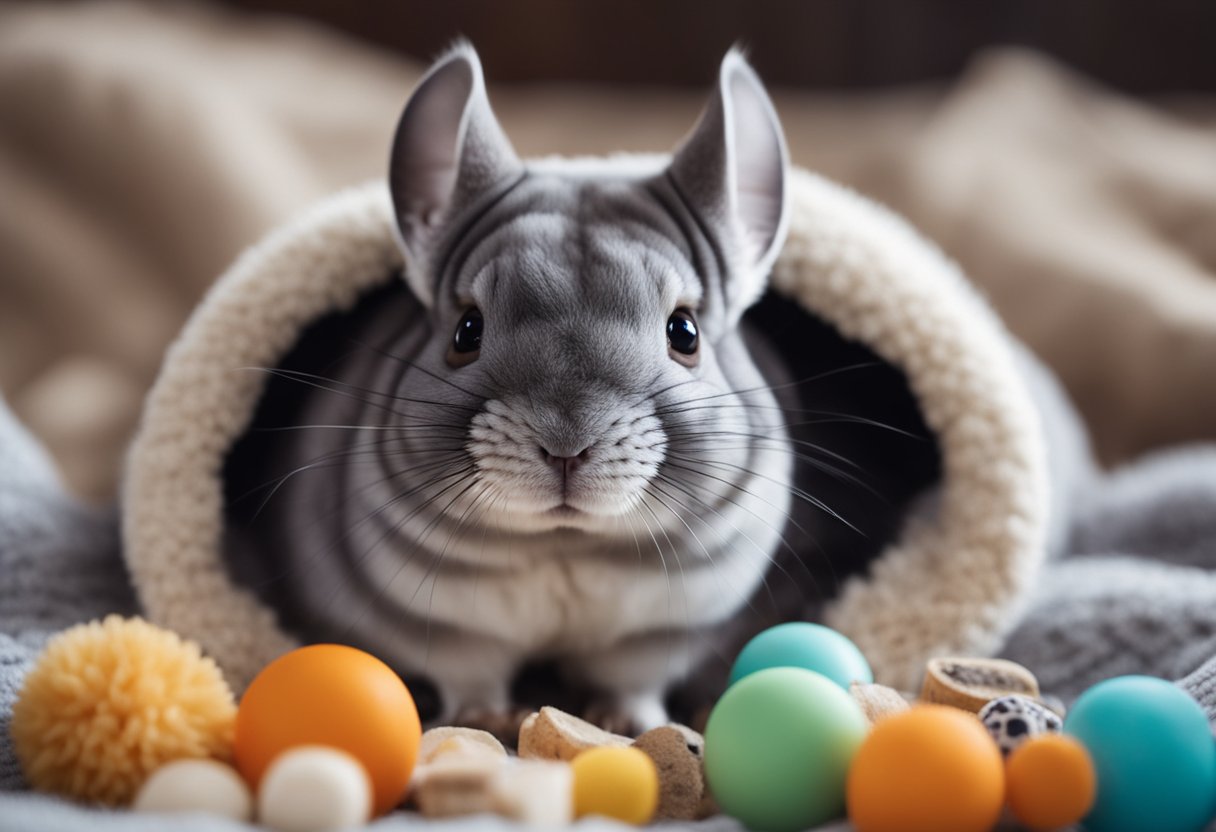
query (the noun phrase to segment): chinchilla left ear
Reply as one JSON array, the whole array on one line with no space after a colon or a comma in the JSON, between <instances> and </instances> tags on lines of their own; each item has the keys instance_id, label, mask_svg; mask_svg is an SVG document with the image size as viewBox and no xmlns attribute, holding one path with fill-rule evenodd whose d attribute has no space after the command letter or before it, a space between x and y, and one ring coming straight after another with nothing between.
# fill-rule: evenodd
<instances>
[{"instance_id":1,"label":"chinchilla left ear","mask_svg":"<svg viewBox=\"0 0 1216 832\"><path fill-rule=\"evenodd\" d=\"M428 307L434 303L435 279L427 265L437 233L452 218L502 183L514 179L523 171L521 163L489 106L479 57L470 44L460 43L434 64L409 99L397 127L390 156L389 182L400 242L407 256L406 278L415 295Z\"/></svg>"}]
</instances>

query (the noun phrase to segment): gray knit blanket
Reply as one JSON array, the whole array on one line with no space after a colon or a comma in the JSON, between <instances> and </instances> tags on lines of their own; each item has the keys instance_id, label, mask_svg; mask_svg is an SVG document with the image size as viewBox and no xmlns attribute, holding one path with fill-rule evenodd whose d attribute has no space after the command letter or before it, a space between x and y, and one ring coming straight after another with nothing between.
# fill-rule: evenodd
<instances>
[{"instance_id":1,"label":"gray knit blanket","mask_svg":"<svg viewBox=\"0 0 1216 832\"><path fill-rule=\"evenodd\" d=\"M1216 446L1197 446L1154 455L1099 479L1076 510L1068 555L1048 565L1026 617L1007 643L1004 655L1033 669L1045 690L1069 701L1097 680L1137 672L1177 680L1216 718ZM0 832L12 830L163 830L164 819L93 810L27 792L7 734L9 716L23 677L50 636L68 626L113 612L132 614L138 609L120 555L117 519L113 512L87 509L64 492L48 456L0 402L0 793ZM199 816L173 820L174 829L212 832L251 827ZM507 828L507 822L481 818L434 824L435 828ZM418 825L418 819L397 813L372 825L381 831ZM738 830L733 820L718 818L696 825L701 832ZM584 829L606 829L617 825L597 820L580 823Z\"/></svg>"}]
</instances>

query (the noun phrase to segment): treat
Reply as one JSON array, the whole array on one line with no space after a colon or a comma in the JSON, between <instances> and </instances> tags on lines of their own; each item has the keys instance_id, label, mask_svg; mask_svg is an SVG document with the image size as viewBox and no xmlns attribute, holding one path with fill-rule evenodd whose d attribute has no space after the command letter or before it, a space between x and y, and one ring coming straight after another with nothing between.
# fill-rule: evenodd
<instances>
[{"instance_id":1,"label":"treat","mask_svg":"<svg viewBox=\"0 0 1216 832\"><path fill-rule=\"evenodd\" d=\"M978 715L980 720L1000 749L1002 756L1006 757L1022 744L1032 737L1047 733L1057 733L1062 729L1063 721L1058 715L1033 699L1019 695L1011 695L992 700L981 709Z\"/></svg>"},{"instance_id":2,"label":"treat","mask_svg":"<svg viewBox=\"0 0 1216 832\"><path fill-rule=\"evenodd\" d=\"M13 708L10 731L25 777L34 788L112 805L128 804L147 777L163 765L178 758L230 757L236 708L232 694L213 660L203 657L198 646L138 618L127 620L115 615L71 628L52 638L26 677Z\"/></svg>"},{"instance_id":3,"label":"treat","mask_svg":"<svg viewBox=\"0 0 1216 832\"><path fill-rule=\"evenodd\" d=\"M702 760L704 748L703 738L688 729L675 726L664 726L644 733L635 740L634 746L648 755L655 764L659 779L659 799L654 815L655 820L679 819L690 820L699 818L705 793L705 783ZM689 735L696 737L694 742Z\"/></svg>"},{"instance_id":4,"label":"treat","mask_svg":"<svg viewBox=\"0 0 1216 832\"><path fill-rule=\"evenodd\" d=\"M397 805L405 793L415 763L421 734L418 714L411 695L396 673L381 661L360 650L341 645L323 644L296 649L277 659L258 673L241 700L236 723L235 754L238 770L255 789L273 758L298 745L325 745L345 751L361 763L372 781L375 814L382 814Z\"/></svg>"},{"instance_id":5,"label":"treat","mask_svg":"<svg viewBox=\"0 0 1216 832\"><path fill-rule=\"evenodd\" d=\"M705 736L705 772L711 791L723 811L741 820L747 827L772 832L792 832L814 826L842 815L845 807L845 781L853 755L870 727L860 708L839 684L817 673L800 668L780 667L757 671L728 688L711 713Z\"/></svg>"},{"instance_id":6,"label":"treat","mask_svg":"<svg viewBox=\"0 0 1216 832\"><path fill-rule=\"evenodd\" d=\"M498 739L486 731L465 727L445 726L430 729L423 733L420 740L417 762L420 766L447 755L468 756L487 755L503 758L508 757L508 752Z\"/></svg>"},{"instance_id":7,"label":"treat","mask_svg":"<svg viewBox=\"0 0 1216 832\"><path fill-rule=\"evenodd\" d=\"M997 659L971 658L936 658L929 661L920 697L923 702L947 705L976 713L989 701L1011 694L1018 694L1034 698L1039 697L1039 687L1036 679L1027 669L1013 662Z\"/></svg>"},{"instance_id":8,"label":"treat","mask_svg":"<svg viewBox=\"0 0 1216 832\"><path fill-rule=\"evenodd\" d=\"M519 756L524 759L540 759L569 761L585 750L598 747L627 747L633 742L630 738L607 732L590 723L552 707L543 707L540 711L528 717L521 726L518 745Z\"/></svg>"},{"instance_id":9,"label":"treat","mask_svg":"<svg viewBox=\"0 0 1216 832\"><path fill-rule=\"evenodd\" d=\"M508 763L508 759L479 754L469 756L449 755L418 767L411 785L411 799L421 813L431 818L460 816L493 811L491 784L499 771Z\"/></svg>"},{"instance_id":10,"label":"treat","mask_svg":"<svg viewBox=\"0 0 1216 832\"><path fill-rule=\"evenodd\" d=\"M135 811L160 813L203 812L240 821L251 821L253 812L253 798L247 785L232 767L214 760L204 759L182 759L167 764L156 770L145 782L136 796L132 807Z\"/></svg>"},{"instance_id":11,"label":"treat","mask_svg":"<svg viewBox=\"0 0 1216 832\"><path fill-rule=\"evenodd\" d=\"M1127 676L1107 680L1089 689L1076 701L1064 723L1064 732L1084 744L1095 764L1098 787L1094 806L1083 822L1089 832L1121 832L1135 830L1174 832L1204 829L1213 814L1213 785L1216 781L1216 747L1206 715L1198 703L1177 686L1165 680L1141 676Z\"/></svg>"},{"instance_id":12,"label":"treat","mask_svg":"<svg viewBox=\"0 0 1216 832\"><path fill-rule=\"evenodd\" d=\"M501 769L491 782L492 812L531 826L569 824L572 819L574 804L573 790L574 776L571 764L536 760L515 760Z\"/></svg>"},{"instance_id":13,"label":"treat","mask_svg":"<svg viewBox=\"0 0 1216 832\"><path fill-rule=\"evenodd\" d=\"M1029 739L1010 755L1006 767L1006 789L1008 805L1018 822L1036 832L1045 832L1070 826L1080 821L1092 807L1096 791L1096 778L1092 761L1083 745L1073 738L1056 734L1043 734Z\"/></svg>"},{"instance_id":14,"label":"treat","mask_svg":"<svg viewBox=\"0 0 1216 832\"><path fill-rule=\"evenodd\" d=\"M370 818L372 809L372 788L363 766L350 754L336 749L320 746L302 746L291 749L275 759L265 772L257 795L259 823L281 832L331 832L365 825Z\"/></svg>"},{"instance_id":15,"label":"treat","mask_svg":"<svg viewBox=\"0 0 1216 832\"><path fill-rule=\"evenodd\" d=\"M875 725L857 753L848 777L848 815L857 832L906 832L913 829L949 830L953 832L987 832L993 828L1001 814L1004 792L1003 758L981 724L972 716L954 708L938 705L920 705L906 712L887 717Z\"/></svg>"},{"instance_id":16,"label":"treat","mask_svg":"<svg viewBox=\"0 0 1216 832\"><path fill-rule=\"evenodd\" d=\"M859 706L871 725L883 718L890 715L907 711L911 706L905 697L896 690L882 685L854 682L849 688L850 695Z\"/></svg>"},{"instance_id":17,"label":"treat","mask_svg":"<svg viewBox=\"0 0 1216 832\"><path fill-rule=\"evenodd\" d=\"M735 683L749 674L769 667L799 667L820 673L847 690L854 681L870 684L873 680L872 670L859 649L847 637L825 626L804 622L791 622L772 627L760 633L750 640L737 657L730 675L730 685Z\"/></svg>"},{"instance_id":18,"label":"treat","mask_svg":"<svg viewBox=\"0 0 1216 832\"><path fill-rule=\"evenodd\" d=\"M659 800L659 782L657 770L651 758L640 749L629 747L598 747L580 753L571 764L574 779L573 796L574 816L579 818L595 814L637 825L645 824L652 819Z\"/></svg>"}]
</instances>

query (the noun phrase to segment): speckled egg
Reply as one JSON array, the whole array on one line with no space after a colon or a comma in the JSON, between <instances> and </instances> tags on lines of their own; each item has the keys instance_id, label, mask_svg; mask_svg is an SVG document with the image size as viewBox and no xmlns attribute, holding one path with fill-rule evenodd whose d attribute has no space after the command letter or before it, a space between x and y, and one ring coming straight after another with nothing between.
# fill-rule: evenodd
<instances>
[{"instance_id":1,"label":"speckled egg","mask_svg":"<svg viewBox=\"0 0 1216 832\"><path fill-rule=\"evenodd\" d=\"M1002 756L1006 757L1031 737L1047 733L1059 733L1064 723L1057 714L1033 699L1019 695L1010 695L991 700L979 712L979 718L1000 749Z\"/></svg>"}]
</instances>

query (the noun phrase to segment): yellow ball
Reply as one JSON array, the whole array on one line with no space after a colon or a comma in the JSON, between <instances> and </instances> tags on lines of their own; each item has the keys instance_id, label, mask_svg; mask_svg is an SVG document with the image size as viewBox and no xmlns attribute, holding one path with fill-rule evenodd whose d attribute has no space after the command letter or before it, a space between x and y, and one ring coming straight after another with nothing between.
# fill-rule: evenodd
<instances>
[{"instance_id":1,"label":"yellow ball","mask_svg":"<svg viewBox=\"0 0 1216 832\"><path fill-rule=\"evenodd\" d=\"M632 747L600 747L581 752L572 762L574 782L573 796L575 816L600 815L637 825L645 824L651 819L656 809L659 795L659 781L656 768L650 757L640 750Z\"/></svg>"},{"instance_id":2,"label":"yellow ball","mask_svg":"<svg viewBox=\"0 0 1216 832\"><path fill-rule=\"evenodd\" d=\"M214 662L202 656L198 646L138 619L125 620L117 615L69 629L52 638L25 680L12 712L11 735L26 779L34 788L112 805L128 804L148 776L164 764L180 758L230 758L236 712L235 699Z\"/></svg>"}]
</instances>

